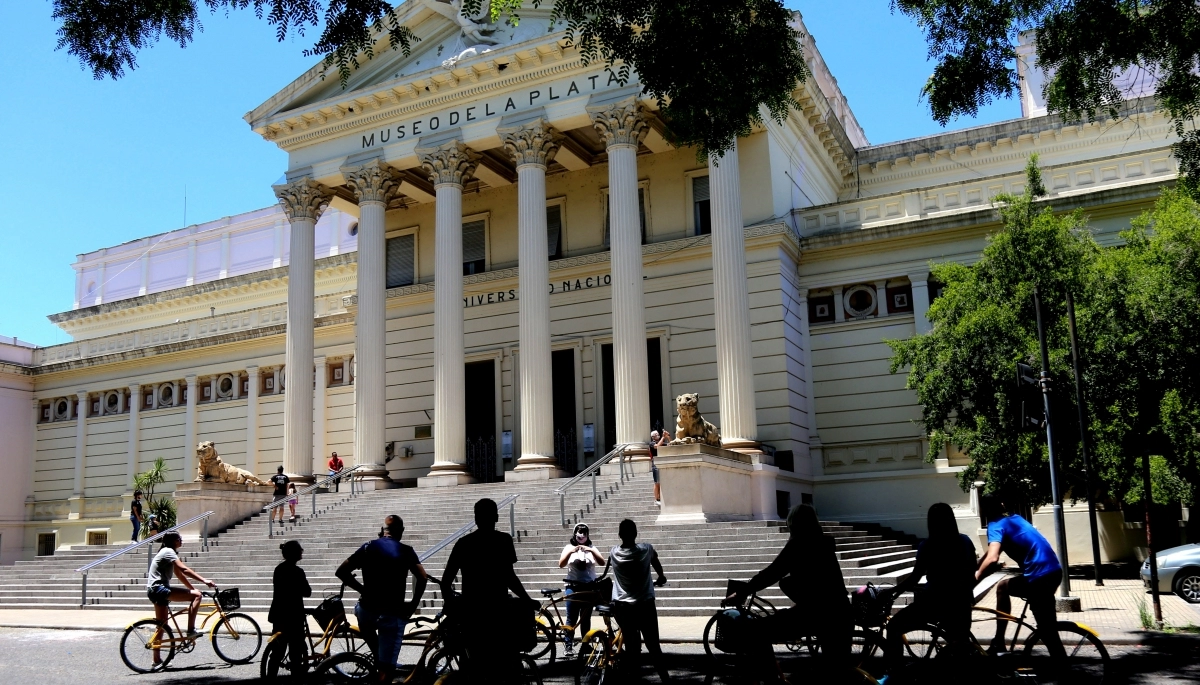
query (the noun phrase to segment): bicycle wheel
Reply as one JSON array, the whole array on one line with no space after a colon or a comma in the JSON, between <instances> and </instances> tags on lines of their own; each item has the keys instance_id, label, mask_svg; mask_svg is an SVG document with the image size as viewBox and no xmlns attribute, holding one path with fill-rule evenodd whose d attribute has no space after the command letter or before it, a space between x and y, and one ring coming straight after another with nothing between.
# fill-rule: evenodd
<instances>
[{"instance_id":1,"label":"bicycle wheel","mask_svg":"<svg viewBox=\"0 0 1200 685\"><path fill-rule=\"evenodd\" d=\"M875 632L861 629L853 630L851 638L851 649L852 663L855 667L860 668L873 657L882 652L882 645L879 637Z\"/></svg>"},{"instance_id":2,"label":"bicycle wheel","mask_svg":"<svg viewBox=\"0 0 1200 685\"><path fill-rule=\"evenodd\" d=\"M927 659L937 656L938 652L946 647L948 642L941 630L931 625L916 627L904 633L901 638L905 648L904 656L910 659Z\"/></svg>"},{"instance_id":3,"label":"bicycle wheel","mask_svg":"<svg viewBox=\"0 0 1200 685\"><path fill-rule=\"evenodd\" d=\"M278 632L269 641L263 652L262 660L260 666L260 677L265 682L289 678L291 674L291 667L286 642Z\"/></svg>"},{"instance_id":4,"label":"bicycle wheel","mask_svg":"<svg viewBox=\"0 0 1200 685\"><path fill-rule=\"evenodd\" d=\"M461 665L458 655L447 649L441 649L433 653L428 662L428 669L434 679L441 679L449 674L461 671Z\"/></svg>"},{"instance_id":5,"label":"bicycle wheel","mask_svg":"<svg viewBox=\"0 0 1200 685\"><path fill-rule=\"evenodd\" d=\"M230 664L240 664L249 663L258 653L262 645L262 635L260 627L252 617L241 613L228 614L214 626L211 638L213 648L218 657Z\"/></svg>"},{"instance_id":6,"label":"bicycle wheel","mask_svg":"<svg viewBox=\"0 0 1200 685\"><path fill-rule=\"evenodd\" d=\"M611 659L609 637L605 631L592 631L585 638L579 648L576 659L577 667L575 677L575 685L602 685L606 680Z\"/></svg>"},{"instance_id":7,"label":"bicycle wheel","mask_svg":"<svg viewBox=\"0 0 1200 685\"><path fill-rule=\"evenodd\" d=\"M718 612L707 622L703 632L703 645L706 655L711 659L716 660L719 652L715 646L717 620L721 614Z\"/></svg>"},{"instance_id":8,"label":"bicycle wheel","mask_svg":"<svg viewBox=\"0 0 1200 685\"><path fill-rule=\"evenodd\" d=\"M326 683L351 684L373 682L377 677L374 660L365 655L351 651L338 653L325 660L315 669L313 676L316 683Z\"/></svg>"},{"instance_id":9,"label":"bicycle wheel","mask_svg":"<svg viewBox=\"0 0 1200 685\"><path fill-rule=\"evenodd\" d=\"M536 646L525 654L536 660L546 658L550 663L554 663L556 656L556 631L554 627L555 623L553 619L548 613L543 611L535 616L535 629L537 636Z\"/></svg>"},{"instance_id":10,"label":"bicycle wheel","mask_svg":"<svg viewBox=\"0 0 1200 685\"><path fill-rule=\"evenodd\" d=\"M133 624L126 629L120 641L120 652L123 662L132 670L139 673L148 673L160 671L165 668L175 654L174 636L170 626L155 619L144 619Z\"/></svg>"},{"instance_id":11,"label":"bicycle wheel","mask_svg":"<svg viewBox=\"0 0 1200 685\"><path fill-rule=\"evenodd\" d=\"M534 659L526 655L522 655L522 677L521 682L525 685L543 685L538 666Z\"/></svg>"},{"instance_id":12,"label":"bicycle wheel","mask_svg":"<svg viewBox=\"0 0 1200 685\"><path fill-rule=\"evenodd\" d=\"M357 652L370 657L371 653L368 645L357 627L344 622L336 631L333 638L330 642L330 654L336 654L346 652ZM423 640L418 644L425 644ZM410 644L407 640L404 644Z\"/></svg>"},{"instance_id":13,"label":"bicycle wheel","mask_svg":"<svg viewBox=\"0 0 1200 685\"><path fill-rule=\"evenodd\" d=\"M1073 622L1061 621L1057 623L1057 633L1065 649L1067 660L1065 666L1055 664L1045 644L1040 629L1027 640L1023 651L1024 665L1038 675L1039 683L1054 680L1080 685L1101 685L1106 678L1110 657L1100 638Z\"/></svg>"}]
</instances>

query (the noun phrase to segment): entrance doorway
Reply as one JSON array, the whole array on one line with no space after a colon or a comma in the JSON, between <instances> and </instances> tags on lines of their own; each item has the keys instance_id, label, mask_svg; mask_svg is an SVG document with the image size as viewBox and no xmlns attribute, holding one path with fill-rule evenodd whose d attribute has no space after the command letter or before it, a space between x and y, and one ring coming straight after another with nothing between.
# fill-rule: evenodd
<instances>
[{"instance_id":1,"label":"entrance doorway","mask_svg":"<svg viewBox=\"0 0 1200 685\"><path fill-rule=\"evenodd\" d=\"M651 430L662 430L665 421L662 379L662 352L659 337L647 338L647 368L649 391L649 405L647 409L649 414ZM605 454L617 444L615 397L614 356L612 344L603 344L601 348L604 430L604 441L603 450ZM644 440L649 440L649 435L638 438Z\"/></svg>"},{"instance_id":2,"label":"entrance doorway","mask_svg":"<svg viewBox=\"0 0 1200 685\"><path fill-rule=\"evenodd\" d=\"M495 360L486 360L465 364L465 380L466 400L465 413L467 470L478 482L491 482L496 480L495 396Z\"/></svg>"},{"instance_id":3,"label":"entrance doorway","mask_svg":"<svg viewBox=\"0 0 1200 685\"><path fill-rule=\"evenodd\" d=\"M554 453L558 468L572 474L578 471L578 439L576 429L575 349L567 349L552 352L552 389L554 444Z\"/></svg>"}]
</instances>

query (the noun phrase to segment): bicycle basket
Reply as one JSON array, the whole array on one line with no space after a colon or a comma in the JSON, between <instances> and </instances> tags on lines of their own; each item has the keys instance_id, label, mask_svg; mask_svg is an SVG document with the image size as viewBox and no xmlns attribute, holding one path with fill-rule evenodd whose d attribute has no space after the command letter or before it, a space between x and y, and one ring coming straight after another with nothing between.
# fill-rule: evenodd
<instances>
[{"instance_id":1,"label":"bicycle basket","mask_svg":"<svg viewBox=\"0 0 1200 685\"><path fill-rule=\"evenodd\" d=\"M240 594L237 588L223 590L218 592L216 598L221 609L227 612L236 610L240 608Z\"/></svg>"},{"instance_id":2,"label":"bicycle basket","mask_svg":"<svg viewBox=\"0 0 1200 685\"><path fill-rule=\"evenodd\" d=\"M856 589L852 595L851 602L852 613L856 624L865 628L882 626L886 617L890 612L891 603L889 594L876 587L871 582L866 585Z\"/></svg>"},{"instance_id":3,"label":"bicycle basket","mask_svg":"<svg viewBox=\"0 0 1200 685\"><path fill-rule=\"evenodd\" d=\"M716 630L714 645L719 651L727 653L736 653L743 650L747 640L750 629L749 621L754 620L754 616L741 608L729 608L717 613Z\"/></svg>"},{"instance_id":4,"label":"bicycle basket","mask_svg":"<svg viewBox=\"0 0 1200 685\"><path fill-rule=\"evenodd\" d=\"M344 604L340 595L334 595L325 598L317 607L312 610L312 616L324 631L334 621L339 620L346 615Z\"/></svg>"}]
</instances>

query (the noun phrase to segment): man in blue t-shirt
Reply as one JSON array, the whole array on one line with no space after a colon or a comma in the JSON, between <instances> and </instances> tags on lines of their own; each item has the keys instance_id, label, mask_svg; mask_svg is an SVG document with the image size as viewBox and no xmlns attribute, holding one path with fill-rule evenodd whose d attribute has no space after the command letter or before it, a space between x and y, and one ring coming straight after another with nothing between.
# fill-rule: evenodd
<instances>
[{"instance_id":1,"label":"man in blue t-shirt","mask_svg":"<svg viewBox=\"0 0 1200 685\"><path fill-rule=\"evenodd\" d=\"M397 514L385 517L384 528L379 538L363 545L337 569L336 576L346 585L356 590L361 595L355 611L361 631L373 651L380 670L381 682L390 683L396 669L406 622L417 609L427 584L428 577L413 548L399 542L404 533L404 523ZM404 602L408 573L414 574L412 602ZM354 570L362 570L363 579L361 583L354 577Z\"/></svg>"},{"instance_id":2,"label":"man in blue t-shirt","mask_svg":"<svg viewBox=\"0 0 1200 685\"><path fill-rule=\"evenodd\" d=\"M980 498L982 512L988 523L988 549L976 573L976 583L988 574L999 560L1001 552L1016 560L1022 572L1021 576L1005 578L996 584L997 610L1011 615L1011 595L1027 599L1039 628L1055 626L1057 622L1054 593L1062 580L1063 569L1049 542L1027 521L1019 515L1007 513L1008 508L997 494L987 494ZM1065 658L1065 650L1056 630L1048 630L1041 634L1048 650L1053 657ZM989 651L998 652L1005 650L1005 634L1008 621L996 619L996 632Z\"/></svg>"}]
</instances>

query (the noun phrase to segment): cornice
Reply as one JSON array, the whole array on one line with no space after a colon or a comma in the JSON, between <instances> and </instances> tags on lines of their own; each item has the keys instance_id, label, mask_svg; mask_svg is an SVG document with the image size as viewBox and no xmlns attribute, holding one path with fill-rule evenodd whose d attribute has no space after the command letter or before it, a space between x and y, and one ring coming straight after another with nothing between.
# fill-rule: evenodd
<instances>
[{"instance_id":1,"label":"cornice","mask_svg":"<svg viewBox=\"0 0 1200 685\"><path fill-rule=\"evenodd\" d=\"M0 361L0 374L16 375L21 376L29 376L33 375L33 368L28 366L2 361Z\"/></svg>"},{"instance_id":2,"label":"cornice","mask_svg":"<svg viewBox=\"0 0 1200 685\"><path fill-rule=\"evenodd\" d=\"M120 315L133 316L151 308L169 306L183 306L194 302L208 301L218 294L268 287L283 287L287 282L288 265L275 268L257 271L241 275L153 293L49 315L47 319L56 324L76 323L83 325L93 317ZM315 260L314 267L318 278L326 278L337 273L339 269L345 269L344 274L349 275L351 268L357 269L357 250Z\"/></svg>"}]
</instances>

